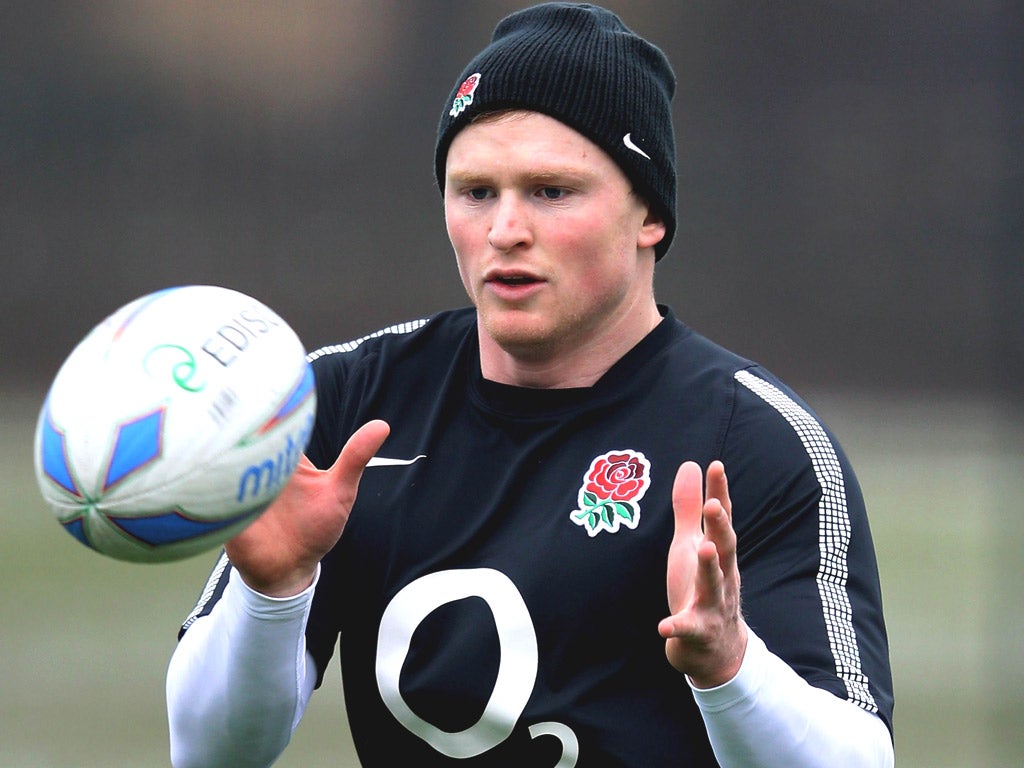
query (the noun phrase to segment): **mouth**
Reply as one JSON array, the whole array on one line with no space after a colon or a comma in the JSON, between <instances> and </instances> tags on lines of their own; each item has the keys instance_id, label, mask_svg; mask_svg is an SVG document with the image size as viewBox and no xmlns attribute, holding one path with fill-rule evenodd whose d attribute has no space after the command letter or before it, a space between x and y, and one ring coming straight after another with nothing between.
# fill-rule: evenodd
<instances>
[{"instance_id":1,"label":"mouth","mask_svg":"<svg viewBox=\"0 0 1024 768\"><path fill-rule=\"evenodd\" d=\"M518 286L527 285L539 282L536 278L524 275L501 275L490 278L490 281L499 283L503 285L512 286Z\"/></svg>"},{"instance_id":2,"label":"mouth","mask_svg":"<svg viewBox=\"0 0 1024 768\"><path fill-rule=\"evenodd\" d=\"M484 275L484 283L491 283L503 286L514 287L528 286L537 283L543 282L540 278L535 275L519 270L503 270L495 269Z\"/></svg>"},{"instance_id":3,"label":"mouth","mask_svg":"<svg viewBox=\"0 0 1024 768\"><path fill-rule=\"evenodd\" d=\"M503 301L514 302L524 301L533 295L546 281L537 276L519 271L500 271L496 270L485 275L484 283L495 297Z\"/></svg>"}]
</instances>

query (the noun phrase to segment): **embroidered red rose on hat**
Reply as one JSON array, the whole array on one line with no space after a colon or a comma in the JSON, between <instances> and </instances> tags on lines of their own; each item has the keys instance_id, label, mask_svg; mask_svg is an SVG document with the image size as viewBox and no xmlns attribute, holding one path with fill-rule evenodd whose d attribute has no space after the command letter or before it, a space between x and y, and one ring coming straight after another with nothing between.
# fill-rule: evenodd
<instances>
[{"instance_id":1,"label":"embroidered red rose on hat","mask_svg":"<svg viewBox=\"0 0 1024 768\"><path fill-rule=\"evenodd\" d=\"M481 77L481 73L474 73L467 78L458 89L453 105L449 113L452 118L456 117L472 104L473 100L473 96L479 84Z\"/></svg>"}]
</instances>

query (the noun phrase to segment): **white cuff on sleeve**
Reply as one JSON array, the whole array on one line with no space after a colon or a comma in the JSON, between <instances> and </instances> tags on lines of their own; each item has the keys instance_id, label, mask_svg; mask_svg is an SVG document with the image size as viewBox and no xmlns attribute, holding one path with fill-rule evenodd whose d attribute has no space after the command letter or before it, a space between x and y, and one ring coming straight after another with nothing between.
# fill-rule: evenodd
<instances>
[{"instance_id":1,"label":"white cuff on sleeve","mask_svg":"<svg viewBox=\"0 0 1024 768\"><path fill-rule=\"evenodd\" d=\"M320 574L320 567L318 564L312 583L303 591L293 596L280 598L268 596L249 587L236 571L232 572L222 600L229 599L228 592L237 593L240 604L249 615L257 619L265 619L288 618L298 612L304 616L311 602Z\"/></svg>"},{"instance_id":2,"label":"white cuff on sleeve","mask_svg":"<svg viewBox=\"0 0 1024 768\"><path fill-rule=\"evenodd\" d=\"M879 717L846 700L809 684L781 659L770 652L760 638L749 631L746 653L739 672L731 681L712 689L698 689L690 685L703 717L713 748L722 768L777 768L811 768L825 764L869 768L890 768L895 761L889 730Z\"/></svg>"}]
</instances>

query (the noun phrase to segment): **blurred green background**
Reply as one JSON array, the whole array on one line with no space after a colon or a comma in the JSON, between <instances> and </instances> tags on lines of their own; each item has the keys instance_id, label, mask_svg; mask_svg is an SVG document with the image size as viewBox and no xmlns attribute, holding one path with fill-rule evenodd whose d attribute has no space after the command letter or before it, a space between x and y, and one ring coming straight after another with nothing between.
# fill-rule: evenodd
<instances>
[{"instance_id":1,"label":"blurred green background","mask_svg":"<svg viewBox=\"0 0 1024 768\"><path fill-rule=\"evenodd\" d=\"M881 570L896 690L897 765L906 768L1019 768L1024 758L1024 664L1020 639L1024 634L1019 548L1024 539L1019 503L1024 496L1020 457L1024 452L1021 416L970 403L850 400L821 396L811 398L827 421L840 432L856 466L869 505ZM168 765L163 680L179 621L189 612L213 562L212 556L156 566L124 564L97 555L67 535L43 508L35 487L30 446L41 393L2 399L0 558L2 649L0 656L0 764L6 768L145 768ZM357 766L345 723L339 672L331 671L278 766Z\"/></svg>"},{"instance_id":2,"label":"blurred green background","mask_svg":"<svg viewBox=\"0 0 1024 768\"><path fill-rule=\"evenodd\" d=\"M217 283L252 294L286 317L310 349L466 302L447 242L432 163L434 132L446 93L502 15L524 4L510 0L269 0L4 3L0 11L0 518L0 767L167 766L163 679L179 622L193 606L214 557L152 567L115 563L84 549L47 516L35 489L30 452L35 416L58 365L88 330L117 307L155 289L187 283ZM698 330L770 368L809 399L850 452L867 497L880 561L896 688L897 759L901 768L1018 768L1024 764L1024 514L1024 258L1024 121L1019 69L1024 7L1010 0L949 0L943 3L745 2L738 0L608 0L630 26L664 48L675 68L679 222L675 244L657 270L658 297ZM280 766L352 766L336 670L317 697Z\"/></svg>"}]
</instances>

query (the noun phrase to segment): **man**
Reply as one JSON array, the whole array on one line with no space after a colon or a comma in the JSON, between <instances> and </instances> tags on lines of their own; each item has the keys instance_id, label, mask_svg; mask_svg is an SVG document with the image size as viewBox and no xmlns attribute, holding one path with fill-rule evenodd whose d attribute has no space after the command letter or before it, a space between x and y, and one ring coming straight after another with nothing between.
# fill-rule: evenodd
<instances>
[{"instance_id":1,"label":"man","mask_svg":"<svg viewBox=\"0 0 1024 768\"><path fill-rule=\"evenodd\" d=\"M528 8L501 21L492 40L458 78L439 124L436 165L449 235L472 307L312 353L319 395L317 424L304 462L278 502L231 543L184 630L167 675L172 757L177 766L267 766L283 750L338 642L351 727L364 766L891 766L892 692L876 565L860 492L845 456L805 404L771 374L698 336L653 299L653 274L675 231L674 149L670 113L674 77L663 53L595 6L555 3Z\"/></svg>"}]
</instances>

